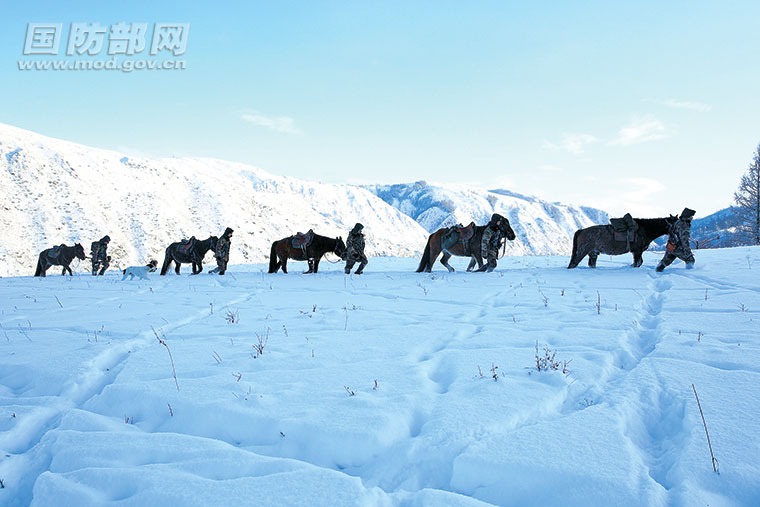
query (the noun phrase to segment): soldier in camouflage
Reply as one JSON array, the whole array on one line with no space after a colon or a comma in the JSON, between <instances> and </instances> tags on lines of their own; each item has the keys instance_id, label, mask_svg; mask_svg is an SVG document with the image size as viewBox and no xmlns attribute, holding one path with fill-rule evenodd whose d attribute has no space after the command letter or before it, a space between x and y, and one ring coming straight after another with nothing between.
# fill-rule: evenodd
<instances>
[{"instance_id":1,"label":"soldier in camouflage","mask_svg":"<svg viewBox=\"0 0 760 507\"><path fill-rule=\"evenodd\" d=\"M345 258L346 262L345 271L344 269L345 274L350 274L351 270L356 262L360 262L360 265L355 274L362 274L364 267L369 263L364 253L365 245L365 240L362 232L363 226L361 223L356 223L354 227L348 234L346 242L346 254Z\"/></svg>"},{"instance_id":2,"label":"soldier in camouflage","mask_svg":"<svg viewBox=\"0 0 760 507\"><path fill-rule=\"evenodd\" d=\"M218 239L214 255L218 266L208 273L217 273L220 275L224 275L229 259L229 254L231 239L234 230L228 227L225 230L221 237Z\"/></svg>"},{"instance_id":3,"label":"soldier in camouflage","mask_svg":"<svg viewBox=\"0 0 760 507\"><path fill-rule=\"evenodd\" d=\"M497 266L498 253L503 237L502 233L498 226L498 219L496 215L493 215L489 223L483 231L481 241L481 256L488 262L477 271L481 271L492 272Z\"/></svg>"},{"instance_id":4,"label":"soldier in camouflage","mask_svg":"<svg viewBox=\"0 0 760 507\"><path fill-rule=\"evenodd\" d=\"M686 207L682 212L677 222L672 225L669 232L669 237L666 246L666 252L656 269L657 272L661 272L677 258L683 260L686 264L687 269L692 269L695 262L693 254L690 247L690 228L692 219L696 212Z\"/></svg>"},{"instance_id":5,"label":"soldier in camouflage","mask_svg":"<svg viewBox=\"0 0 760 507\"><path fill-rule=\"evenodd\" d=\"M111 257L107 255L107 248L111 238L107 235L98 241L92 242L91 245L91 252L92 274L94 276L99 275L103 275L106 270L110 265Z\"/></svg>"}]
</instances>

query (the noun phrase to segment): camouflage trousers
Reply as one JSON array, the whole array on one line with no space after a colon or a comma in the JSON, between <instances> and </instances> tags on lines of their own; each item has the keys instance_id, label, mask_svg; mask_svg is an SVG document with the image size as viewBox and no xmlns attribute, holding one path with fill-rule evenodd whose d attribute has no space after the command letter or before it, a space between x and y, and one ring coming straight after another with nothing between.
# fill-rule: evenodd
<instances>
[{"instance_id":1,"label":"camouflage trousers","mask_svg":"<svg viewBox=\"0 0 760 507\"><path fill-rule=\"evenodd\" d=\"M368 263L367 257L363 254L359 256L354 256L348 257L346 261L346 265L344 270L345 274L350 274L351 270L357 261L361 264L357 270L356 270L355 274L362 274L364 268Z\"/></svg>"},{"instance_id":2,"label":"camouflage trousers","mask_svg":"<svg viewBox=\"0 0 760 507\"><path fill-rule=\"evenodd\" d=\"M106 270L110 265L111 256L107 256L99 259L92 259L92 275L94 276L99 275L103 275Z\"/></svg>"},{"instance_id":3,"label":"camouflage trousers","mask_svg":"<svg viewBox=\"0 0 760 507\"><path fill-rule=\"evenodd\" d=\"M209 273L219 273L217 274L222 275L226 272L227 266L227 260L226 260L222 258L216 258L217 266L217 267L209 271Z\"/></svg>"},{"instance_id":4,"label":"camouflage trousers","mask_svg":"<svg viewBox=\"0 0 760 507\"><path fill-rule=\"evenodd\" d=\"M656 271L660 272L664 270L664 268L668 266L677 259L683 260L686 264L687 269L691 269L695 263L695 259L692 253L690 252L680 252L676 253L666 252L663 258L660 262L656 269Z\"/></svg>"},{"instance_id":5,"label":"camouflage trousers","mask_svg":"<svg viewBox=\"0 0 760 507\"><path fill-rule=\"evenodd\" d=\"M497 267L498 255L498 249L489 248L486 258L486 263L482 267L477 270L480 272L492 272Z\"/></svg>"}]
</instances>

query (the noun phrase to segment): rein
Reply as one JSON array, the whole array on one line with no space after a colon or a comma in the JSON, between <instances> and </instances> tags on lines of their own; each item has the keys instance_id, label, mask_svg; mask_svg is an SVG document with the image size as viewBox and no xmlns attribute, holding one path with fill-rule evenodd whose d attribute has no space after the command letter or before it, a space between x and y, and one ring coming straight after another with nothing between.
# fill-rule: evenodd
<instances>
[{"instance_id":1,"label":"rein","mask_svg":"<svg viewBox=\"0 0 760 507\"><path fill-rule=\"evenodd\" d=\"M331 261L327 256L328 254L332 254L333 252L329 251L331 252L326 252L323 256L324 260L332 264L335 264L343 262L343 259L339 258L335 261Z\"/></svg>"}]
</instances>

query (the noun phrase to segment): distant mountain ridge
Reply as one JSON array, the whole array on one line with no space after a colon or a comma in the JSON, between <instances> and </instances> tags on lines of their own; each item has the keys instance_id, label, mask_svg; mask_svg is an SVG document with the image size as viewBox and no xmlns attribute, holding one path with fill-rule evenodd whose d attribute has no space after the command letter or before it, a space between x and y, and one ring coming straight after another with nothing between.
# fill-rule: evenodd
<instances>
[{"instance_id":1,"label":"distant mountain ridge","mask_svg":"<svg viewBox=\"0 0 760 507\"><path fill-rule=\"evenodd\" d=\"M608 223L610 215L599 209L547 201L504 189L485 190L458 185L431 185L424 181L391 185L330 185L273 175L251 165L204 158L156 158L135 157L51 138L0 123L0 225L5 233L0 238L0 276L32 274L38 252L55 244L81 242L89 252L89 243L109 233L114 267L143 263L152 258L162 261L165 246L184 237L218 235L228 226L235 228L230 264L261 262L268 259L271 241L311 228L324 235L345 236L356 221L364 223L368 256L420 256L429 232L458 223L486 223L494 212L507 216L518 238L507 244L506 255L569 255L574 232L579 228ZM735 231L735 219L730 208L693 222L692 238L715 238L707 245L711 247L742 245Z\"/></svg>"},{"instance_id":2,"label":"distant mountain ridge","mask_svg":"<svg viewBox=\"0 0 760 507\"><path fill-rule=\"evenodd\" d=\"M431 185L423 180L412 183L391 185L370 185L364 186L390 205L412 218L429 232L460 223L467 224L472 220L479 224L486 224L493 213L498 213L508 218L517 236L516 240L507 244L506 253L513 255L539 254L548 255L570 254L572 246L572 237L577 229L598 224L608 223L609 215L605 212L594 208L554 203L502 189L483 190L457 185Z\"/></svg>"}]
</instances>

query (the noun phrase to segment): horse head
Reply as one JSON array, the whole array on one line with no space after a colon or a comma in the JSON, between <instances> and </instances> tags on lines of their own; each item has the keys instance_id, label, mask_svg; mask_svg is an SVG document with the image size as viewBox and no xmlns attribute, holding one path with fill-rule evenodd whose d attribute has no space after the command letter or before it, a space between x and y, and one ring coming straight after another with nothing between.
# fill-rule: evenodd
<instances>
[{"instance_id":1,"label":"horse head","mask_svg":"<svg viewBox=\"0 0 760 507\"><path fill-rule=\"evenodd\" d=\"M210 249L216 251L217 246L218 242L218 237L212 235L206 240L210 242Z\"/></svg>"},{"instance_id":2,"label":"horse head","mask_svg":"<svg viewBox=\"0 0 760 507\"><path fill-rule=\"evenodd\" d=\"M665 218L665 219L669 226L671 226L675 224L679 219L678 215L672 215L672 214L668 216L670 217Z\"/></svg>"},{"instance_id":3,"label":"horse head","mask_svg":"<svg viewBox=\"0 0 760 507\"><path fill-rule=\"evenodd\" d=\"M340 236L336 238L335 248L334 246L333 252L342 259L345 259L347 253L347 249L344 242Z\"/></svg>"},{"instance_id":4,"label":"horse head","mask_svg":"<svg viewBox=\"0 0 760 507\"><path fill-rule=\"evenodd\" d=\"M495 215L499 217L497 221L497 225L500 231L506 236L508 240L513 241L516 237L515 233L511 227L508 219L500 215Z\"/></svg>"},{"instance_id":5,"label":"horse head","mask_svg":"<svg viewBox=\"0 0 760 507\"><path fill-rule=\"evenodd\" d=\"M86 258L85 252L83 247L80 243L76 243L74 247L74 251L75 257L81 260L85 260Z\"/></svg>"}]
</instances>

